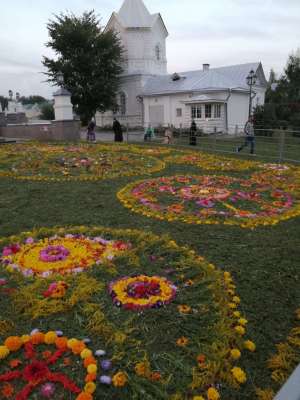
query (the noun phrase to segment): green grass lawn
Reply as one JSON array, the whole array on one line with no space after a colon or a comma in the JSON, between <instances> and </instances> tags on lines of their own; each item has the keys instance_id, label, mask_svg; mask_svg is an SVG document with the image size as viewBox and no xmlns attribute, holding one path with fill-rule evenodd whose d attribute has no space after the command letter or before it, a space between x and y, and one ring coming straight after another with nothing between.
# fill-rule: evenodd
<instances>
[{"instance_id":1,"label":"green grass lawn","mask_svg":"<svg viewBox=\"0 0 300 400\"><path fill-rule=\"evenodd\" d=\"M284 340L294 323L294 313L300 304L300 278L299 274L300 260L300 218L291 219L273 226L259 227L253 230L243 229L236 226L210 225L189 225L179 222L160 221L135 214L123 207L116 197L116 193L125 185L143 177L132 177L94 182L65 182L61 183L25 182L6 179L0 179L0 236L6 236L40 227L87 225L99 225L115 228L131 228L147 230L159 235L167 233L180 244L189 246L219 268L231 272L237 286L237 292L241 299L241 308L249 321L248 328L249 337L257 343L257 353L243 356L241 363L248 375L248 381L240 390L230 393L230 400L252 400L256 398L254 392L255 387L267 387L271 384L270 373L266 366L267 359L275 352L275 344ZM152 175L195 174L207 173L191 166L177 165L168 165L166 169ZM235 172L234 176L244 175Z\"/></svg>"}]
</instances>

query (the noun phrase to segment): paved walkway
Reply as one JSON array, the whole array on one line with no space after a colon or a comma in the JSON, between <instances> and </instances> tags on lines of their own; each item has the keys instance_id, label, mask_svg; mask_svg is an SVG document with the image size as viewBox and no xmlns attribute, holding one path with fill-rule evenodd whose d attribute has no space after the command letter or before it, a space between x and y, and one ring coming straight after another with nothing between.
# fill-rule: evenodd
<instances>
[{"instance_id":1,"label":"paved walkway","mask_svg":"<svg viewBox=\"0 0 300 400\"><path fill-rule=\"evenodd\" d=\"M131 143L135 142L139 143L144 141L144 133L142 132L129 132L127 138L127 132L123 133L124 142L128 142L127 141ZM96 141L99 142L113 142L114 140L114 133L112 132L100 132L96 133ZM85 140L86 138L86 131L81 131L81 139Z\"/></svg>"}]
</instances>

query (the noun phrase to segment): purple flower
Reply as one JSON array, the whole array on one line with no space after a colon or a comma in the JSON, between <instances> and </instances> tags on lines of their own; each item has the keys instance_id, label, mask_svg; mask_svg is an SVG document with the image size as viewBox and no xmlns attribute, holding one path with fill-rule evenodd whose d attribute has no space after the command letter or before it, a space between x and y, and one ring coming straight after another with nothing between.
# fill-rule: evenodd
<instances>
[{"instance_id":1,"label":"purple flower","mask_svg":"<svg viewBox=\"0 0 300 400\"><path fill-rule=\"evenodd\" d=\"M34 243L34 239L31 237L30 237L26 239L25 243L28 244L33 244Z\"/></svg>"},{"instance_id":2,"label":"purple flower","mask_svg":"<svg viewBox=\"0 0 300 400\"><path fill-rule=\"evenodd\" d=\"M58 337L62 337L63 335L63 331L59 330L58 331L57 329L56 334Z\"/></svg>"},{"instance_id":3,"label":"purple flower","mask_svg":"<svg viewBox=\"0 0 300 400\"><path fill-rule=\"evenodd\" d=\"M111 377L110 376L102 375L101 377L100 375L99 381L103 384L110 385L112 380L111 381Z\"/></svg>"},{"instance_id":4,"label":"purple flower","mask_svg":"<svg viewBox=\"0 0 300 400\"><path fill-rule=\"evenodd\" d=\"M83 341L86 345L87 344L91 343L91 339L87 338L84 338Z\"/></svg>"},{"instance_id":5,"label":"purple flower","mask_svg":"<svg viewBox=\"0 0 300 400\"><path fill-rule=\"evenodd\" d=\"M95 353L96 356L98 357L106 355L106 351L102 350L97 350Z\"/></svg>"},{"instance_id":6,"label":"purple flower","mask_svg":"<svg viewBox=\"0 0 300 400\"><path fill-rule=\"evenodd\" d=\"M112 362L109 360L104 360L102 361L101 362L101 367L103 370L107 370L111 369L112 365Z\"/></svg>"}]
</instances>

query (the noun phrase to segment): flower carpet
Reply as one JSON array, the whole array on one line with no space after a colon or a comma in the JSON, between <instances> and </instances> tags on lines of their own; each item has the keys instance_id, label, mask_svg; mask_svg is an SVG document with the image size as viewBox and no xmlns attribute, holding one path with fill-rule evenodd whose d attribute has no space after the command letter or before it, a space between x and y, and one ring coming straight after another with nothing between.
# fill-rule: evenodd
<instances>
[{"instance_id":1,"label":"flower carpet","mask_svg":"<svg viewBox=\"0 0 300 400\"><path fill-rule=\"evenodd\" d=\"M256 351L254 343L247 338L247 320L239 309L241 301L236 292L236 287L229 272L222 272L187 247L181 247L167 237L160 237L142 231L79 227L73 228L41 229L0 240L2 255L1 259L3 280L16 290L4 299L12 337L1 331L2 342L0 350L0 392L9 399L32 399L38 394L43 398L51 397L55 393L58 399L68 393L69 398L80 400L98 398L97 393L105 398L135 398L146 386L148 394L157 399L184 399L199 396L210 399L218 399L222 388L236 390L247 381L247 374L239 363L243 353ZM74 240L78 241L79 263L85 256L88 268L77 269L78 261L74 247ZM73 335L67 322L76 318L80 322ZM51 273L41 275L40 271L45 271L48 264ZM81 335L79 339L66 339L64 332L70 337ZM82 241L91 243L92 249L82 245ZM28 327L24 332L14 326ZM76 361L76 357L82 359L83 367ZM98 245L109 247L99 251ZM103 257L105 250L112 256ZM64 263L69 274L56 274L65 272ZM74 262L74 268L70 268L70 262ZM91 258L91 250L96 252ZM99 254L104 258L99 262ZM56 263L60 268L53 268Z\"/></svg>"},{"instance_id":2,"label":"flower carpet","mask_svg":"<svg viewBox=\"0 0 300 400\"><path fill-rule=\"evenodd\" d=\"M155 153L139 154L130 150L130 146L89 145L81 144L76 146L41 144L21 144L15 145L0 146L0 176L5 177L9 177L21 180L54 181L79 180L97 180L115 178L119 177L145 174L159 171L165 167L164 162L154 157Z\"/></svg>"},{"instance_id":3,"label":"flower carpet","mask_svg":"<svg viewBox=\"0 0 300 400\"><path fill-rule=\"evenodd\" d=\"M273 173L257 173L248 179L243 179L230 176L220 175L216 176L212 175L189 175L167 176L130 183L118 193L118 197L125 206L133 211L141 213L146 216L171 221L177 220L192 224L215 224L236 225L253 228L259 225L271 225L296 216L300 214L300 207L299 203L300 195L299 186L289 183L289 175L284 176ZM278 180L279 184L275 184Z\"/></svg>"},{"instance_id":4,"label":"flower carpet","mask_svg":"<svg viewBox=\"0 0 300 400\"><path fill-rule=\"evenodd\" d=\"M46 144L0 145L0 399L33 400L47 398L78 400L106 399L149 400L271 400L299 361L299 328L295 327L294 310L299 308L299 262L300 168L290 164L280 164L210 154L171 146L112 144Z\"/></svg>"}]
</instances>

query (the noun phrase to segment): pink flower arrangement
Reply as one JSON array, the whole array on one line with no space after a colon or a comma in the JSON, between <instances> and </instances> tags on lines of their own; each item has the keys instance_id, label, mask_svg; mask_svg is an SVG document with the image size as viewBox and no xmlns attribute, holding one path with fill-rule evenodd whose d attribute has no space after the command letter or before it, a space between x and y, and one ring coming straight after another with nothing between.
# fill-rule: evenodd
<instances>
[{"instance_id":1,"label":"pink flower arrangement","mask_svg":"<svg viewBox=\"0 0 300 400\"><path fill-rule=\"evenodd\" d=\"M40 260L44 262L56 262L65 260L69 255L70 253L68 249L67 249L63 246L54 246L50 245L40 251Z\"/></svg>"}]
</instances>

